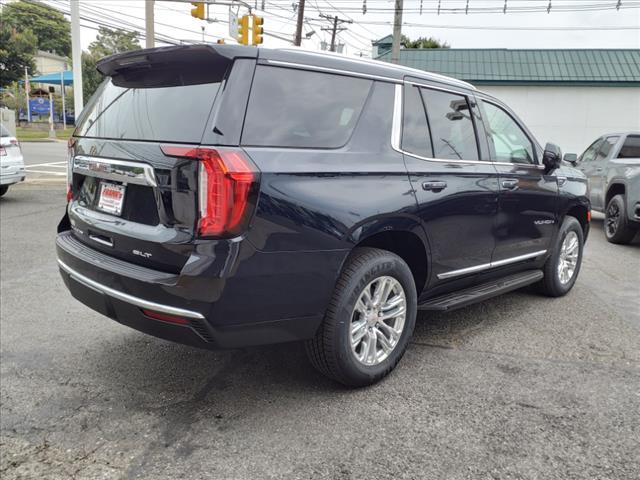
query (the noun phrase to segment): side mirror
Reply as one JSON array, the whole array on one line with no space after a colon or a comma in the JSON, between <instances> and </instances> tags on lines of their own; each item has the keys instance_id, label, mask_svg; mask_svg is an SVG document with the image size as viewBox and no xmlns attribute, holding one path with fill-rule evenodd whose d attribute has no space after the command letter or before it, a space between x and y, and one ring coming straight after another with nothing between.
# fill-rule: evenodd
<instances>
[{"instance_id":1,"label":"side mirror","mask_svg":"<svg viewBox=\"0 0 640 480\"><path fill-rule=\"evenodd\" d=\"M562 157L562 153L560 147L552 143L547 143L545 147L542 159L542 162L545 168L545 173L548 173L555 169L559 168L561 165Z\"/></svg>"},{"instance_id":2,"label":"side mirror","mask_svg":"<svg viewBox=\"0 0 640 480\"><path fill-rule=\"evenodd\" d=\"M568 153L564 155L563 160L564 161L568 163L569 163L575 167L578 163L578 159L577 154L569 153Z\"/></svg>"}]
</instances>

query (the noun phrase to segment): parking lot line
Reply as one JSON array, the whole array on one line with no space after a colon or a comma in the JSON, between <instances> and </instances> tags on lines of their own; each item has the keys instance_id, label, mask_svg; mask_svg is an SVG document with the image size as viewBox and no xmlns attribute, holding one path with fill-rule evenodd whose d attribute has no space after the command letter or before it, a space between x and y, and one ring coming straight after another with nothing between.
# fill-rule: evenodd
<instances>
[{"instance_id":1,"label":"parking lot line","mask_svg":"<svg viewBox=\"0 0 640 480\"><path fill-rule=\"evenodd\" d=\"M58 176L66 176L66 172L51 171L33 170L32 170L27 167L26 171L28 172L26 173L36 173L53 175Z\"/></svg>"},{"instance_id":2,"label":"parking lot line","mask_svg":"<svg viewBox=\"0 0 640 480\"><path fill-rule=\"evenodd\" d=\"M26 165L27 170L28 169L34 167L47 167L62 168L66 168L67 162L62 161L64 162L53 162L45 163L30 165Z\"/></svg>"}]
</instances>

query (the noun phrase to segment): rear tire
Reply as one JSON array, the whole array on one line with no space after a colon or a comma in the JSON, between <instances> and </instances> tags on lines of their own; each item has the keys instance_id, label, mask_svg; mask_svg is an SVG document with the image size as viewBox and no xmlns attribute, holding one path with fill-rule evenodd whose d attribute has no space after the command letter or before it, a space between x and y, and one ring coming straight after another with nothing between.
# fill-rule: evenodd
<instances>
[{"instance_id":1,"label":"rear tire","mask_svg":"<svg viewBox=\"0 0 640 480\"><path fill-rule=\"evenodd\" d=\"M4 196L7 192L9 188L9 185L3 185L1 186L0 187L0 197Z\"/></svg>"},{"instance_id":2,"label":"rear tire","mask_svg":"<svg viewBox=\"0 0 640 480\"><path fill-rule=\"evenodd\" d=\"M636 226L630 223L627 216L625 197L619 194L612 197L605 210L605 220L604 225L605 237L609 242L617 244L629 244L633 239L637 231Z\"/></svg>"},{"instance_id":3,"label":"rear tire","mask_svg":"<svg viewBox=\"0 0 640 480\"><path fill-rule=\"evenodd\" d=\"M584 235L581 224L575 217L566 216L560 228L551 254L543 267L544 277L538 285L540 292L551 297L558 297L566 295L572 288L579 274L582 260L584 241Z\"/></svg>"},{"instance_id":4,"label":"rear tire","mask_svg":"<svg viewBox=\"0 0 640 480\"><path fill-rule=\"evenodd\" d=\"M412 272L400 257L388 251L371 248L357 248L349 256L337 282L323 322L314 338L306 342L307 355L314 367L326 376L347 386L360 387L376 383L392 371L403 356L414 329L417 309L417 296Z\"/></svg>"}]
</instances>

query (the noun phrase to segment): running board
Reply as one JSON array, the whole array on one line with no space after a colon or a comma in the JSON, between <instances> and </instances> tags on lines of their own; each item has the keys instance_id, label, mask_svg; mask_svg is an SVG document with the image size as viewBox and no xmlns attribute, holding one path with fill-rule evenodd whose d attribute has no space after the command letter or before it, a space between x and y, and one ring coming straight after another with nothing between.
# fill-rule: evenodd
<instances>
[{"instance_id":1,"label":"running board","mask_svg":"<svg viewBox=\"0 0 640 480\"><path fill-rule=\"evenodd\" d=\"M544 277L542 270L529 270L516 274L510 275L501 279L479 285L455 292L436 297L428 300L418 305L418 310L449 311L483 301L492 297L518 289L536 282Z\"/></svg>"}]
</instances>

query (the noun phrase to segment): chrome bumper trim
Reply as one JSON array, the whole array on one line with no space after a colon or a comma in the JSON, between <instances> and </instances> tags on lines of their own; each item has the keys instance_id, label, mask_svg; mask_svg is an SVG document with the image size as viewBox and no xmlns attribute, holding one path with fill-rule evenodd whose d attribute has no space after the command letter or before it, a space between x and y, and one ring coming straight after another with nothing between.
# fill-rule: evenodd
<instances>
[{"instance_id":1,"label":"chrome bumper trim","mask_svg":"<svg viewBox=\"0 0 640 480\"><path fill-rule=\"evenodd\" d=\"M546 253L548 250L541 250L527 254L496 261L486 264L478 265L457 270L442 273L437 275L438 279L445 279L482 271L530 259L538 257Z\"/></svg>"},{"instance_id":2,"label":"chrome bumper trim","mask_svg":"<svg viewBox=\"0 0 640 480\"><path fill-rule=\"evenodd\" d=\"M58 263L61 269L70 275L74 279L90 288L117 299L141 308L178 316L197 319L204 319L205 317L200 313L175 307L160 304L142 299L119 291L99 283L79 273L58 259Z\"/></svg>"}]
</instances>

